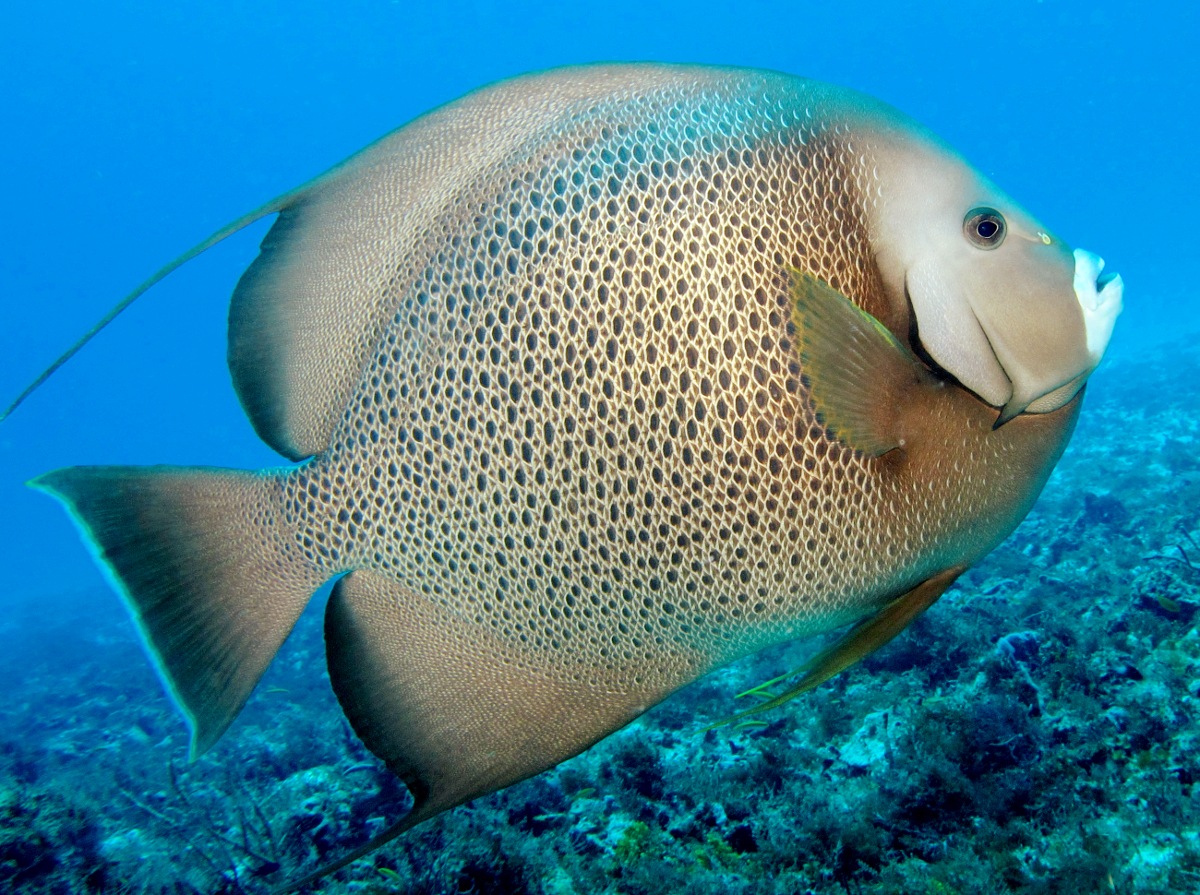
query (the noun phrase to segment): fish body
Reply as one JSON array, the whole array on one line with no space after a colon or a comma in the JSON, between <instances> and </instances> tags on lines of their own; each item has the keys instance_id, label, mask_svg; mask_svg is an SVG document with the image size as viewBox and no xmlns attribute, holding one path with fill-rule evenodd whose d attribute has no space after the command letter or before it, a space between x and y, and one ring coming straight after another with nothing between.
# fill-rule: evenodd
<instances>
[{"instance_id":1,"label":"fish body","mask_svg":"<svg viewBox=\"0 0 1200 895\"><path fill-rule=\"evenodd\" d=\"M258 473L172 468L79 467L48 474L35 483L66 501L117 578L171 692L191 723L194 751L210 747L234 718L315 588L339 577L325 617L330 678L355 731L412 789L417 804L402 827L552 766L592 744L707 670L770 644L915 606L869 643L884 640L1008 534L1029 509L1072 434L1085 378L1099 360L1120 303L1120 282L1100 279L1096 256L1072 251L924 130L885 105L839 88L768 72L640 64L560 70L491 86L419 119L264 210L280 215L233 296L228 357L236 389L258 434L297 465Z\"/></svg>"}]
</instances>

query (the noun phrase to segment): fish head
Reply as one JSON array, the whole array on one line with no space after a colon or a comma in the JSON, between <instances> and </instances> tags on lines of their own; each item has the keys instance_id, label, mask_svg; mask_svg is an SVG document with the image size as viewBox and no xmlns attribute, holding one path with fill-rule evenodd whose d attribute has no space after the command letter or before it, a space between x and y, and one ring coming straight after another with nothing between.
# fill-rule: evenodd
<instances>
[{"instance_id":1,"label":"fish head","mask_svg":"<svg viewBox=\"0 0 1200 895\"><path fill-rule=\"evenodd\" d=\"M907 321L912 348L985 402L1000 409L997 426L1023 412L1046 413L1069 403L1101 360L1122 305L1122 278L1103 274L1104 261L1093 253L1070 247L941 142L925 132L896 129L875 144L867 158L877 185L868 215L872 245L896 319Z\"/></svg>"}]
</instances>

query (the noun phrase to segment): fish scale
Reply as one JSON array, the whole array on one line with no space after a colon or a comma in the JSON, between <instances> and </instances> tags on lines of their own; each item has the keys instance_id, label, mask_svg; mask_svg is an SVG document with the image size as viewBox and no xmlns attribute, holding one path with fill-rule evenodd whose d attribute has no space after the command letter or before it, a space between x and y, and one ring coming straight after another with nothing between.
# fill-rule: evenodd
<instances>
[{"instance_id":1,"label":"fish scale","mask_svg":"<svg viewBox=\"0 0 1200 895\"><path fill-rule=\"evenodd\" d=\"M328 450L297 478L297 496L317 477L346 483L323 491L317 507L294 498L290 507L309 557L331 573L370 566L509 638L546 650L583 650L605 661L652 662L673 645L712 645L714 636L754 648L741 621L809 630L856 614L871 585L890 571L867 548L880 517L868 498L871 470L814 423L787 333L789 291L783 271L803 264L837 281L865 280L866 258L848 253L864 241L829 237L832 226L853 232L863 197L838 188L858 178L848 171L827 189L814 189L813 178L852 157L835 147L807 159L803 144L792 147L745 123L736 142L713 120L681 128L607 127L597 137L587 125L552 142L568 160L549 167L539 153L514 162L508 191L489 198L487 213L435 223L445 242L393 319ZM691 123L709 97L668 97L641 115ZM789 213L806 200L805 191L827 212L828 222ZM362 516L353 529L335 521L344 509ZM460 193L455 203L473 211L485 205Z\"/></svg>"}]
</instances>

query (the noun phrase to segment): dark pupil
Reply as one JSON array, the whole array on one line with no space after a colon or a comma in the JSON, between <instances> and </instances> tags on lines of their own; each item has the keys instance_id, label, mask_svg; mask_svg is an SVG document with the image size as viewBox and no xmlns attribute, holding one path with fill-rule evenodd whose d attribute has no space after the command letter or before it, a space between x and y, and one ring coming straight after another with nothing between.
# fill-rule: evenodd
<instances>
[{"instance_id":1,"label":"dark pupil","mask_svg":"<svg viewBox=\"0 0 1200 895\"><path fill-rule=\"evenodd\" d=\"M996 236L999 230L999 226L997 222L986 218L979 221L977 225L977 232L980 237L986 240L990 240Z\"/></svg>"}]
</instances>

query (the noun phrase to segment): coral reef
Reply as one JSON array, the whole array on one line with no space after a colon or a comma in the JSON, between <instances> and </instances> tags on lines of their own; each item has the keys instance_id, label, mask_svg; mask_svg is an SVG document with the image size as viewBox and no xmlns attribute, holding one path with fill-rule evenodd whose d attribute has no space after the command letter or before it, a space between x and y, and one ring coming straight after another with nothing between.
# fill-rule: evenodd
<instances>
[{"instance_id":1,"label":"coral reef","mask_svg":"<svg viewBox=\"0 0 1200 895\"><path fill-rule=\"evenodd\" d=\"M1076 437L1037 506L1016 532L894 643L811 694L742 724L705 729L739 707L732 695L800 664L817 643L787 644L711 674L586 753L551 771L437 818L322 884L323 891L574 895L874 893L1147 893L1200 891L1200 791L1196 790L1200 683L1200 416L1200 351L1178 344L1146 358L1115 362L1095 375ZM194 764L185 764L186 733L158 688L115 597L89 593L15 604L2 623L18 649L0 660L7 687L0 714L0 889L17 893L261 893L350 850L404 814L408 795L351 734L324 678L319 605L306 615L244 713L217 748Z\"/></svg>"}]
</instances>

